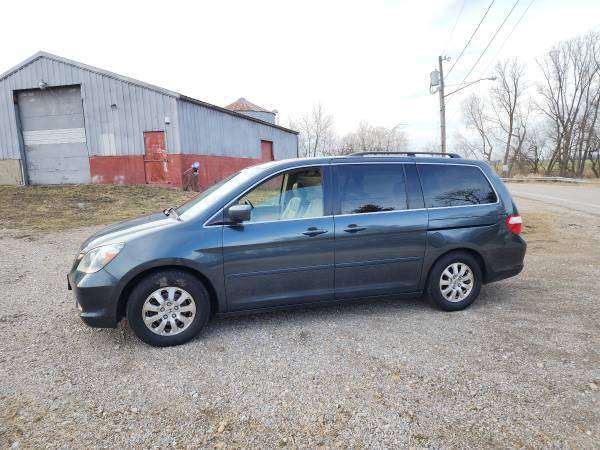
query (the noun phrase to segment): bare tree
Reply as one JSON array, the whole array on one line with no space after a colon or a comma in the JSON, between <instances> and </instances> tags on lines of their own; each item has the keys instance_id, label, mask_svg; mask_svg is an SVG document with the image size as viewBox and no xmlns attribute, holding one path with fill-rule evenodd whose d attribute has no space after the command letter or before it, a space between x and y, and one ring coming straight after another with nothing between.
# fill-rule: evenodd
<instances>
[{"instance_id":1,"label":"bare tree","mask_svg":"<svg viewBox=\"0 0 600 450\"><path fill-rule=\"evenodd\" d=\"M408 145L408 139L405 132L402 129L402 124L398 124L390 128L379 126L373 126L365 121L361 121L355 131L347 134L342 140L339 153L344 154L362 151L380 152L389 151L401 151L406 149Z\"/></svg>"},{"instance_id":2,"label":"bare tree","mask_svg":"<svg viewBox=\"0 0 600 450\"><path fill-rule=\"evenodd\" d=\"M525 67L515 59L500 62L496 65L495 70L497 80L496 84L491 90L492 105L495 115L496 133L496 139L502 143L503 149L502 165L504 174L509 176L514 157L521 149L526 136L526 125L528 114L528 109L524 111L522 104L525 85L524 79Z\"/></svg>"},{"instance_id":3,"label":"bare tree","mask_svg":"<svg viewBox=\"0 0 600 450\"><path fill-rule=\"evenodd\" d=\"M593 144L592 149L590 152L590 160L591 164L590 168L596 177L600 178L600 131L597 127L594 133L591 140Z\"/></svg>"},{"instance_id":4,"label":"bare tree","mask_svg":"<svg viewBox=\"0 0 600 450\"><path fill-rule=\"evenodd\" d=\"M499 150L503 168L508 167L509 175L514 169L549 174L557 173L563 176L585 176L589 169L600 178L600 31L593 31L579 37L556 44L538 63L543 81L538 84L537 97L532 97L525 80L525 66L515 60L509 60L498 63L495 69L498 81L490 91L489 103L476 96L469 97L463 104L463 119L467 130L455 135L458 148L465 154L488 160L494 159L493 152Z\"/></svg>"},{"instance_id":5,"label":"bare tree","mask_svg":"<svg viewBox=\"0 0 600 450\"><path fill-rule=\"evenodd\" d=\"M548 145L549 141L547 131L543 129L541 125L537 125L527 130L524 140L519 151L515 156L515 162L526 166L532 174L540 174L544 168L544 161L546 161L548 156Z\"/></svg>"},{"instance_id":6,"label":"bare tree","mask_svg":"<svg viewBox=\"0 0 600 450\"><path fill-rule=\"evenodd\" d=\"M340 155L363 151L399 151L407 148L408 142L406 134L402 129L402 123L390 128L370 125L367 121L361 121L355 131L347 134L342 139L338 139L333 126L333 117L325 112L321 104L316 104L311 112L302 116L296 120L289 120L289 127L299 131L299 146L301 155L309 157L321 155Z\"/></svg>"},{"instance_id":7,"label":"bare tree","mask_svg":"<svg viewBox=\"0 0 600 450\"><path fill-rule=\"evenodd\" d=\"M462 104L463 121L468 129L476 135L475 139L470 139L459 133L456 136L458 148L467 156L471 156L478 159L482 158L490 163L494 148L492 142L493 138L492 133L492 126L490 118L485 111L486 108L483 100L480 96L473 94L465 100Z\"/></svg>"},{"instance_id":8,"label":"bare tree","mask_svg":"<svg viewBox=\"0 0 600 450\"><path fill-rule=\"evenodd\" d=\"M336 139L333 124L333 117L325 112L321 103L313 106L311 112L302 116L296 120L291 120L289 126L293 129L299 130L299 143L300 153L302 156L311 157L330 153L335 146Z\"/></svg>"},{"instance_id":9,"label":"bare tree","mask_svg":"<svg viewBox=\"0 0 600 450\"><path fill-rule=\"evenodd\" d=\"M600 32L590 32L585 35L557 44L539 63L544 79L538 89L541 99L538 105L541 111L546 115L551 132L553 148L548 167L550 173L557 164L561 176L573 175L582 176L584 172L586 161L593 158L598 148L597 137L598 114L600 95Z\"/></svg>"},{"instance_id":10,"label":"bare tree","mask_svg":"<svg viewBox=\"0 0 600 450\"><path fill-rule=\"evenodd\" d=\"M431 152L435 153L440 151L440 144L434 141L430 141L420 146L419 151L424 152Z\"/></svg>"}]
</instances>

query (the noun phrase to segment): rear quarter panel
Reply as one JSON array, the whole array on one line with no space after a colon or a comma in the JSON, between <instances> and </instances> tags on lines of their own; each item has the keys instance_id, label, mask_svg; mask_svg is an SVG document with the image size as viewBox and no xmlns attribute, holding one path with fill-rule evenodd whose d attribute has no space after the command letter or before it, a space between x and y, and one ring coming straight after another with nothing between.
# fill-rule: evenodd
<instances>
[{"instance_id":1,"label":"rear quarter panel","mask_svg":"<svg viewBox=\"0 0 600 450\"><path fill-rule=\"evenodd\" d=\"M468 249L473 251L481 257L484 267L484 281L494 278L494 274L505 271L522 262L524 256L525 246L523 239L511 233L504 224L507 215L517 213L515 206L509 191L492 169L485 163L473 161L464 161L465 164L478 166L485 174L495 190L499 201L495 204L438 208L428 208L429 219L427 237L427 249L423 267L423 274L420 288L425 289L428 273L437 259L447 252L460 249Z\"/></svg>"}]
</instances>

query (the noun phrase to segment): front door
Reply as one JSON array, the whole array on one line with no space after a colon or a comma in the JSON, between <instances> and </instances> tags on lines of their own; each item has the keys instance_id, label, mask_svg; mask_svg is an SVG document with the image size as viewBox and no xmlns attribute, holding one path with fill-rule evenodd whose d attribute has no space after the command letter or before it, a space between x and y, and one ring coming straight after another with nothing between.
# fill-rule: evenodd
<instances>
[{"instance_id":1,"label":"front door","mask_svg":"<svg viewBox=\"0 0 600 450\"><path fill-rule=\"evenodd\" d=\"M406 178L404 164L388 163L367 164L339 164L335 169L336 202L335 231L335 294L339 299L411 292L417 291L425 249L428 215L425 209L408 209ZM414 163L410 169L415 172Z\"/></svg>"},{"instance_id":2,"label":"front door","mask_svg":"<svg viewBox=\"0 0 600 450\"><path fill-rule=\"evenodd\" d=\"M168 183L168 168L169 162L166 149L164 131L152 131L148 132L144 132L144 145L145 149L144 164L146 179L146 183L154 183L161 184Z\"/></svg>"},{"instance_id":3,"label":"front door","mask_svg":"<svg viewBox=\"0 0 600 450\"><path fill-rule=\"evenodd\" d=\"M332 299L334 294L334 227L327 200L329 172L328 166L322 166L292 170L272 177L250 190L235 202L248 204L253 207L250 220L238 225L224 225L223 230L223 250L225 283L229 311L320 301Z\"/></svg>"}]
</instances>

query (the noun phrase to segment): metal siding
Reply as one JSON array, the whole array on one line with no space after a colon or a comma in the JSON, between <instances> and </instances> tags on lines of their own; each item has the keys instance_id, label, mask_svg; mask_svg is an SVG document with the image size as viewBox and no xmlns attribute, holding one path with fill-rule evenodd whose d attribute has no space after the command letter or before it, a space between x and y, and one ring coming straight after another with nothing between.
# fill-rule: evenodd
<instances>
[{"instance_id":1,"label":"metal siding","mask_svg":"<svg viewBox=\"0 0 600 450\"><path fill-rule=\"evenodd\" d=\"M20 159L19 146L18 137L16 133L16 119L12 97L11 78L0 81L0 94L1 98L0 117L0 159Z\"/></svg>"},{"instance_id":2,"label":"metal siding","mask_svg":"<svg viewBox=\"0 0 600 450\"><path fill-rule=\"evenodd\" d=\"M80 84L83 106L88 154L92 156L119 155L140 155L144 154L143 131L166 131L167 149L168 153L183 153L260 158L260 140L273 140L275 159L297 157L297 135L275 128L175 98L167 93L158 92L145 87L115 78L109 74L94 72L42 56L0 81L0 159L19 159L19 143L12 94L13 90L36 89L41 79L53 86ZM170 118L171 123L167 126L164 122L165 115ZM112 103L118 104L116 112L109 107Z\"/></svg>"},{"instance_id":3,"label":"metal siding","mask_svg":"<svg viewBox=\"0 0 600 450\"><path fill-rule=\"evenodd\" d=\"M13 90L37 89L41 78L50 86L59 86L77 84L81 85L88 154L92 156L119 155L144 155L143 131L166 130L168 153L179 153L177 142L177 102L174 97L103 74L87 70L41 56L0 81L0 159L20 159L19 146L12 94ZM171 125L164 125L164 116L170 116ZM117 103L117 111L112 110L110 104ZM105 149L108 141L112 143Z\"/></svg>"},{"instance_id":4,"label":"metal siding","mask_svg":"<svg viewBox=\"0 0 600 450\"><path fill-rule=\"evenodd\" d=\"M183 100L178 100L179 132L181 149L183 153L253 158L257 159L261 157L260 140L272 141L275 159L293 158L297 156L298 138L296 134L288 132L263 124L248 120L215 110Z\"/></svg>"},{"instance_id":5,"label":"metal siding","mask_svg":"<svg viewBox=\"0 0 600 450\"><path fill-rule=\"evenodd\" d=\"M87 88L91 85L91 77L89 72L82 72L82 78L81 91L83 104L84 116L84 120L86 128L87 141L88 155L93 156L95 153L95 149L93 149L91 144L98 141L99 138L98 127L94 127L87 125L94 123L97 117L96 112L93 106L95 103L93 100L95 93ZM59 63L52 61L55 68L54 74L57 78L60 77L60 70Z\"/></svg>"},{"instance_id":6,"label":"metal siding","mask_svg":"<svg viewBox=\"0 0 600 450\"><path fill-rule=\"evenodd\" d=\"M275 124L276 122L276 116L274 113L258 111L237 111L242 114Z\"/></svg>"}]
</instances>

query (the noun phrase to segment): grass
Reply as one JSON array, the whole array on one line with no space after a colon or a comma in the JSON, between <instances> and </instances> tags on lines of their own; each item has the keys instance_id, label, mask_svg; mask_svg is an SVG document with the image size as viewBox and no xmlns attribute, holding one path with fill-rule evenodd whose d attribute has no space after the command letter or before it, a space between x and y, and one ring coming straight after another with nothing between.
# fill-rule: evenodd
<instances>
[{"instance_id":1,"label":"grass","mask_svg":"<svg viewBox=\"0 0 600 450\"><path fill-rule=\"evenodd\" d=\"M88 226L107 224L163 210L167 207L180 205L197 193L173 189L146 186L82 185L63 186L30 186L26 187L0 186L0 229L36 232L58 231Z\"/></svg>"}]
</instances>

